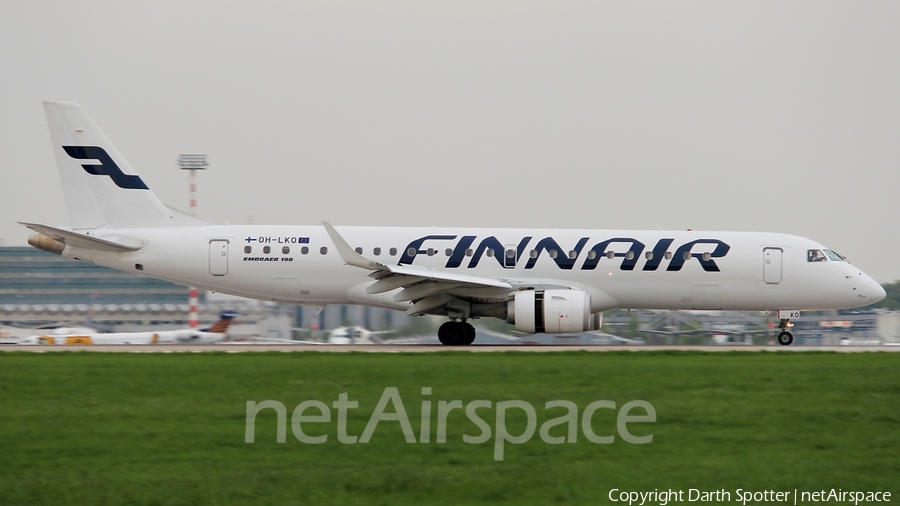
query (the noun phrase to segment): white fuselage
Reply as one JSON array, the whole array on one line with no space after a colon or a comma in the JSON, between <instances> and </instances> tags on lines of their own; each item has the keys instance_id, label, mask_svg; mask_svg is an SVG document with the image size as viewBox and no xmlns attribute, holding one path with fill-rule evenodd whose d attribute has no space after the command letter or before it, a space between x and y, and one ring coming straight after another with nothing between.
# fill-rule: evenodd
<instances>
[{"instance_id":1,"label":"white fuselage","mask_svg":"<svg viewBox=\"0 0 900 506\"><path fill-rule=\"evenodd\" d=\"M748 232L652 231L598 230L340 227L341 236L366 258L391 265L403 264L460 274L574 288L591 293L591 312L620 309L822 310L863 306L884 298L881 286L850 263L838 260L808 261L808 250L825 250L821 244L794 235ZM319 226L212 225L111 230L106 236L100 228L93 232L94 237L141 244L140 250L122 253L66 246L64 256L214 291L260 299L308 305L357 304L401 310L409 308L409 301L394 301L393 292L368 294L365 288L374 282L367 270L345 264L325 229Z\"/></svg>"},{"instance_id":2,"label":"white fuselage","mask_svg":"<svg viewBox=\"0 0 900 506\"><path fill-rule=\"evenodd\" d=\"M30 336L22 339L17 343L23 345L144 345L167 344L212 344L225 340L226 334L205 332L192 330L174 330L172 331L145 332L95 333L53 333Z\"/></svg>"}]
</instances>

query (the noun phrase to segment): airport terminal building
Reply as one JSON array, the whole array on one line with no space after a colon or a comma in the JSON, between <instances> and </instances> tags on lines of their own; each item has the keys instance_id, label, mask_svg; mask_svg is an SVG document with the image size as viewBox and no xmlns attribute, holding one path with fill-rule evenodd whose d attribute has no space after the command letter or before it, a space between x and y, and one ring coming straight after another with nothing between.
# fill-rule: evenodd
<instances>
[{"instance_id":1,"label":"airport terminal building","mask_svg":"<svg viewBox=\"0 0 900 506\"><path fill-rule=\"evenodd\" d=\"M187 302L187 288L165 281L114 270L84 262L71 260L27 246L26 247L0 247L0 305L60 305L97 304L162 304Z\"/></svg>"},{"instance_id":2,"label":"airport terminal building","mask_svg":"<svg viewBox=\"0 0 900 506\"><path fill-rule=\"evenodd\" d=\"M7 325L32 327L45 325L83 323L87 320L104 321L109 324L159 319L179 324L187 319L188 288L173 283L114 270L84 262L75 261L30 247L0 247L0 322Z\"/></svg>"},{"instance_id":3,"label":"airport terminal building","mask_svg":"<svg viewBox=\"0 0 900 506\"><path fill-rule=\"evenodd\" d=\"M189 321L189 288L165 281L69 259L30 247L0 247L0 326L31 328L47 326L91 326L107 331L139 331L151 328L163 330L188 327ZM409 323L406 315L392 311L352 306L331 306L324 310L201 292L199 310L201 326L216 320L220 312L227 310L237 311L240 315L232 329L239 334L291 339L294 330L301 327L325 330L349 324L379 330Z\"/></svg>"}]
</instances>

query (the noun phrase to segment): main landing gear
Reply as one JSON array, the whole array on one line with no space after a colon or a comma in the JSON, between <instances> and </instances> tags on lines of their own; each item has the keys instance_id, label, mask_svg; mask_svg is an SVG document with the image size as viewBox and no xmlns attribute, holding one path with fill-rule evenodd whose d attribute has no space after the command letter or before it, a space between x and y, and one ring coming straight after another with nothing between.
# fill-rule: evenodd
<instances>
[{"instance_id":1,"label":"main landing gear","mask_svg":"<svg viewBox=\"0 0 900 506\"><path fill-rule=\"evenodd\" d=\"M779 328L783 331L779 333L777 339L779 344L787 346L792 344L793 340L793 336L791 332L787 331L787 329L794 326L789 319L782 319L781 318Z\"/></svg>"},{"instance_id":2,"label":"main landing gear","mask_svg":"<svg viewBox=\"0 0 900 506\"><path fill-rule=\"evenodd\" d=\"M476 335L476 331L472 325L464 321L454 321L452 320L442 324L438 331L438 335L440 342L444 345L469 345L474 342Z\"/></svg>"}]
</instances>

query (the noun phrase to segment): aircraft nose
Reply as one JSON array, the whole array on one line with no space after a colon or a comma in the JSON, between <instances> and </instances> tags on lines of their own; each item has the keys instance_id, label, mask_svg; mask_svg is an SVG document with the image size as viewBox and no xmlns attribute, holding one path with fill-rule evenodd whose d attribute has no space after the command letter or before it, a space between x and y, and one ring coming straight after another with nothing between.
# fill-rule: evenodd
<instances>
[{"instance_id":1,"label":"aircraft nose","mask_svg":"<svg viewBox=\"0 0 900 506\"><path fill-rule=\"evenodd\" d=\"M856 276L847 276L848 279L854 280L852 292L856 302L854 307L861 307L876 303L882 300L886 297L886 292L882 286L872 278L863 272L857 271Z\"/></svg>"},{"instance_id":2,"label":"aircraft nose","mask_svg":"<svg viewBox=\"0 0 900 506\"><path fill-rule=\"evenodd\" d=\"M861 273L862 281L858 291L858 296L866 301L866 305L876 303L882 300L886 297L886 292L882 286L872 278L865 274Z\"/></svg>"},{"instance_id":3,"label":"aircraft nose","mask_svg":"<svg viewBox=\"0 0 900 506\"><path fill-rule=\"evenodd\" d=\"M884 288L878 283L872 280L871 294L869 295L872 303L876 303L882 300L886 297L886 292Z\"/></svg>"}]
</instances>

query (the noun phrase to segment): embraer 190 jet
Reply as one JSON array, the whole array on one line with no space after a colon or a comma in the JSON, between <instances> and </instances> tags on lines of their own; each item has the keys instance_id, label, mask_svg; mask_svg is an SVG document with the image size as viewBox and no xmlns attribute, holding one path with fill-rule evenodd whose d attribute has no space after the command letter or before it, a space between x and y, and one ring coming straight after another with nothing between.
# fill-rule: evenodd
<instances>
[{"instance_id":1,"label":"embraer 190 jet","mask_svg":"<svg viewBox=\"0 0 900 506\"><path fill-rule=\"evenodd\" d=\"M793 235L755 232L359 227L255 225L214 225L161 203L79 105L65 102L44 102L44 106L70 221L69 227L22 223L38 233L29 238L30 245L70 258L200 288L247 297L304 305L355 304L406 311L410 315L444 315L450 319L438 331L442 344L467 345L475 340L475 330L467 320L490 317L506 320L523 333L571 333L599 329L604 310L620 309L777 311L781 330L777 340L784 345L792 344L791 323L804 310L828 310L864 306L885 298L884 288L843 257L815 241Z\"/></svg>"}]
</instances>

